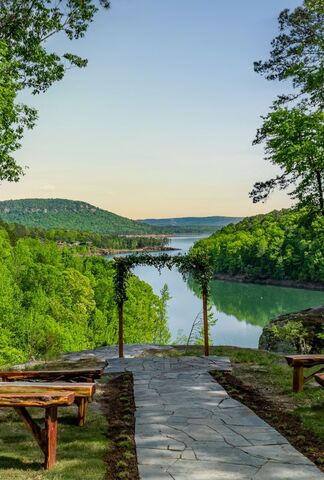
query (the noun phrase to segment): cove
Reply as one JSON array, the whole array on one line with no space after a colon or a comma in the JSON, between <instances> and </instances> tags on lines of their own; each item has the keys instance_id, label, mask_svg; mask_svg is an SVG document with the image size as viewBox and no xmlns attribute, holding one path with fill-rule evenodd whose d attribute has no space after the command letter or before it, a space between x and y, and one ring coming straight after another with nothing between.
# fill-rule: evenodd
<instances>
[{"instance_id":1,"label":"cove","mask_svg":"<svg viewBox=\"0 0 324 480\"><path fill-rule=\"evenodd\" d=\"M281 314L318 306L324 304L324 292L275 286L241 283L227 281L213 280L211 284L211 298L213 314L217 321L216 325L211 328L211 334L214 345L231 345L235 346L257 348L262 329L271 319ZM172 341L176 340L179 335L188 335L193 322L202 309L202 305L197 287L191 281L185 282L179 272L175 269L162 269L161 274L153 267L142 266L134 268L134 273L140 278L150 284L156 293L160 293L164 284L168 285L171 298L168 303L169 328L172 336ZM194 237L173 237L170 241L170 246L179 250L172 252L184 254L200 237Z\"/></svg>"}]
</instances>

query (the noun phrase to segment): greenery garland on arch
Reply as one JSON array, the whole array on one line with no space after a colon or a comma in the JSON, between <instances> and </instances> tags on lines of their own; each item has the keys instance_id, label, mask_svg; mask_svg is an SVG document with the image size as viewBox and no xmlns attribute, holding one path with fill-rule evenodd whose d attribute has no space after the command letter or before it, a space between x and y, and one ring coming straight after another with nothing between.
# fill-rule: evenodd
<instances>
[{"instance_id":1,"label":"greenery garland on arch","mask_svg":"<svg viewBox=\"0 0 324 480\"><path fill-rule=\"evenodd\" d=\"M127 287L128 281L132 273L132 269L137 266L151 266L156 268L159 272L164 268L172 269L175 266L186 280L190 274L198 284L202 293L203 305L204 335L205 351L205 355L209 356L208 331L208 313L207 309L209 289L209 284L213 274L209 255L206 250L200 249L201 250L191 251L185 255L176 255L172 256L167 254L154 255L148 254L133 254L122 257L115 258L115 269L114 280L115 298L118 309L119 323L119 356L123 358L123 307L124 303L127 299Z\"/></svg>"}]
</instances>

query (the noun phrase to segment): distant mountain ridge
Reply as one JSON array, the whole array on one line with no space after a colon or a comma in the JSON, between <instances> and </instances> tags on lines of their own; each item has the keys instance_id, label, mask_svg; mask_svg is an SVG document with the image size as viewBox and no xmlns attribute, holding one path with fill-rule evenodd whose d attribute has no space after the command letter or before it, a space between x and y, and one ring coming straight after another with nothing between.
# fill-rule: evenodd
<instances>
[{"instance_id":1,"label":"distant mountain ridge","mask_svg":"<svg viewBox=\"0 0 324 480\"><path fill-rule=\"evenodd\" d=\"M163 227L163 226L180 227L182 226L221 227L225 226L231 223L237 223L242 220L242 217L211 216L206 217L181 217L177 218L147 219L138 220L138 222L147 224L149 225Z\"/></svg>"},{"instance_id":2,"label":"distant mountain ridge","mask_svg":"<svg viewBox=\"0 0 324 480\"><path fill-rule=\"evenodd\" d=\"M7 223L17 223L29 227L37 227L49 229L67 229L107 234L121 235L124 234L152 234L156 233L154 227L140 223L94 206L86 202L63 199L36 199L25 199L0 201L0 218Z\"/></svg>"}]
</instances>

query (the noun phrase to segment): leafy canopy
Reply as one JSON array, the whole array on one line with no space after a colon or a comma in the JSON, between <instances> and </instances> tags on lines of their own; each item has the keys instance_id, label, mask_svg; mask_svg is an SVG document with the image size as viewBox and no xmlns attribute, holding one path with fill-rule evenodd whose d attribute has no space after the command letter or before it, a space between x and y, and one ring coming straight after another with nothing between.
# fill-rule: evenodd
<instances>
[{"instance_id":1,"label":"leafy canopy","mask_svg":"<svg viewBox=\"0 0 324 480\"><path fill-rule=\"evenodd\" d=\"M0 224L0 365L21 362L32 358L48 358L67 351L75 351L117 343L118 335L118 318L114 295L114 263L98 257L82 257L72 250L57 247L54 242L43 241L27 238L12 242L5 229ZM166 306L167 298L166 291L161 298L155 294L150 286L133 275L128 281L128 299L125 303L125 343L169 343L170 335L167 323Z\"/></svg>"},{"instance_id":2,"label":"leafy canopy","mask_svg":"<svg viewBox=\"0 0 324 480\"><path fill-rule=\"evenodd\" d=\"M324 214L324 112L312 112L306 113L304 109L296 107L290 110L286 109L280 109L269 113L264 119L263 125L258 131L254 144L265 143L266 160L269 160L272 164L277 165L282 169L283 174L264 182L256 182L250 195L254 203L265 200L276 187L283 189L293 186L289 194L292 198L297 199L300 206L307 206Z\"/></svg>"},{"instance_id":3,"label":"leafy canopy","mask_svg":"<svg viewBox=\"0 0 324 480\"><path fill-rule=\"evenodd\" d=\"M33 128L37 117L36 111L26 106L17 103L17 93L26 87L34 94L46 91L53 83L63 78L67 69L74 66L85 67L88 61L70 52L60 54L50 51L47 40L54 35L61 33L71 40L80 38L84 36L98 9L96 0L59 0L55 2L48 0L0 0L0 180L18 181L24 170L16 163L12 155L20 147L25 128ZM100 0L99 4L105 8L109 8L110 4L108 0Z\"/></svg>"},{"instance_id":4,"label":"leafy canopy","mask_svg":"<svg viewBox=\"0 0 324 480\"><path fill-rule=\"evenodd\" d=\"M17 94L21 87L16 69L16 63L10 60L7 46L4 42L0 40L0 180L18 181L19 177L23 174L23 170L14 160L12 156L13 152L20 148L23 135L25 128L32 128L35 123L37 115L35 110L24 105L16 103Z\"/></svg>"},{"instance_id":5,"label":"leafy canopy","mask_svg":"<svg viewBox=\"0 0 324 480\"><path fill-rule=\"evenodd\" d=\"M275 106L282 105L294 100L313 107L323 109L324 101L324 9L322 0L305 0L304 4L292 11L286 9L281 12L278 19L280 33L271 43L272 48L269 59L265 61L258 61L254 63L254 70L269 80L290 80L294 89L293 93L278 96Z\"/></svg>"},{"instance_id":6,"label":"leafy canopy","mask_svg":"<svg viewBox=\"0 0 324 480\"><path fill-rule=\"evenodd\" d=\"M7 43L11 59L15 61L20 83L25 87L29 87L34 94L48 89L54 82L62 79L67 68L71 66L83 67L87 65L87 60L69 52L62 55L49 51L47 40L54 35L62 32L70 40L83 38L97 11L96 1L90 0L59 0L55 2L48 0L0 0L0 38ZM110 2L106 0L100 0L99 4L105 8L109 8Z\"/></svg>"},{"instance_id":7,"label":"leafy canopy","mask_svg":"<svg viewBox=\"0 0 324 480\"><path fill-rule=\"evenodd\" d=\"M324 12L323 3L318 0L305 0L303 5L292 11L286 9L279 14L279 27L280 33L273 41L269 60L264 62L260 61L254 63L255 71L263 75L269 80L290 80L294 91L289 94L279 95L275 101L269 114L263 118L263 125L257 132L254 144L265 143L265 159L280 167L282 174L264 182L257 182L250 194L254 202L265 201L276 187L283 189L293 186L290 192L292 198L297 199L300 206L306 206L324 215L324 196L323 192L324 178L324 65ZM292 101L292 107L288 108Z\"/></svg>"},{"instance_id":8,"label":"leafy canopy","mask_svg":"<svg viewBox=\"0 0 324 480\"><path fill-rule=\"evenodd\" d=\"M208 238L201 240L194 245L194 250L200 248L207 250L213 272L232 275L243 275L250 279L269 279L290 280L324 283L324 217L320 215L310 216L307 209L294 210L290 209L246 218L236 225L233 224L225 227ZM249 304L256 308L251 299ZM247 295L244 290L242 297ZM237 294L236 290L233 294Z\"/></svg>"}]
</instances>

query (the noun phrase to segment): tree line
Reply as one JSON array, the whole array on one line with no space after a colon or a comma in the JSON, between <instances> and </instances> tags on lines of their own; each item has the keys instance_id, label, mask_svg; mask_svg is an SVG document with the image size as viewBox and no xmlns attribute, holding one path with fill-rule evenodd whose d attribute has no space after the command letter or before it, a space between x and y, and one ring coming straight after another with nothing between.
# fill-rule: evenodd
<instances>
[{"instance_id":1,"label":"tree line","mask_svg":"<svg viewBox=\"0 0 324 480\"><path fill-rule=\"evenodd\" d=\"M23 225L15 223L11 224L4 222L0 219L0 224L7 232L12 243L16 243L21 238L31 238L38 239L43 241L48 240L58 243L64 243L72 245L83 245L86 247L96 247L110 250L127 249L127 250L138 249L147 247L162 248L168 244L168 237L129 236L107 235L94 232L87 232L75 230L59 229L50 229L31 227L27 227Z\"/></svg>"},{"instance_id":2,"label":"tree line","mask_svg":"<svg viewBox=\"0 0 324 480\"><path fill-rule=\"evenodd\" d=\"M207 249L214 273L224 273L232 275L245 275L249 277L262 279L271 278L280 280L287 279L324 283L324 217L320 215L310 217L308 209L300 210L287 209L253 217L248 217L236 225L232 224L224 228L210 237L196 243L194 249Z\"/></svg>"},{"instance_id":3,"label":"tree line","mask_svg":"<svg viewBox=\"0 0 324 480\"><path fill-rule=\"evenodd\" d=\"M6 230L0 226L0 365L25 361L31 358L50 357L63 352L80 350L104 345L117 343L118 333L117 314L114 291L114 263L98 257L82 257L74 255L71 249L60 249L51 241L42 242L31 238L20 239L12 244ZM168 296L164 288L161 298L155 294L149 285L132 275L129 280L128 295L124 310L125 322L125 343L168 343L170 336L167 324L166 303Z\"/></svg>"}]
</instances>

